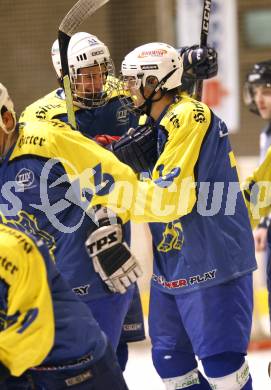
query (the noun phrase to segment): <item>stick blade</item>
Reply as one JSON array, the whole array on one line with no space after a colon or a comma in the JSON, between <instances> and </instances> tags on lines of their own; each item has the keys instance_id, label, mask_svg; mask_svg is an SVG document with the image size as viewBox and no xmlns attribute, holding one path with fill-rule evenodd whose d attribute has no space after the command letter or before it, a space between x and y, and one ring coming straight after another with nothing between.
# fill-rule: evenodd
<instances>
[{"instance_id":1,"label":"stick blade","mask_svg":"<svg viewBox=\"0 0 271 390\"><path fill-rule=\"evenodd\" d=\"M95 13L98 9L108 2L110 0L79 0L70 10L66 15L59 26L59 30L70 36L74 34L79 26L81 24L90 16Z\"/></svg>"}]
</instances>

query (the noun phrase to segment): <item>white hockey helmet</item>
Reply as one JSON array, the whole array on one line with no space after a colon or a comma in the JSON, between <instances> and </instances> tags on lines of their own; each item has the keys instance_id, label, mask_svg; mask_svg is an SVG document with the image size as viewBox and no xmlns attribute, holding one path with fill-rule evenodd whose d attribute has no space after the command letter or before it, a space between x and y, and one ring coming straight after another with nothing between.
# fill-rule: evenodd
<instances>
[{"instance_id":1,"label":"white hockey helmet","mask_svg":"<svg viewBox=\"0 0 271 390\"><path fill-rule=\"evenodd\" d=\"M61 79L62 78L61 69L62 69L61 64L60 53L59 48L59 44L58 39L56 39L53 44L51 50L51 56L54 68L57 75L58 79Z\"/></svg>"},{"instance_id":2,"label":"white hockey helmet","mask_svg":"<svg viewBox=\"0 0 271 390\"><path fill-rule=\"evenodd\" d=\"M158 82L158 89L162 89L166 91L174 89L180 86L183 70L183 65L181 57L175 48L167 44L158 42L153 42L138 47L128 54L125 57L122 63L121 71L124 78L129 77L135 78L137 88L146 87L146 82L149 76L153 76L157 78Z\"/></svg>"},{"instance_id":3,"label":"white hockey helmet","mask_svg":"<svg viewBox=\"0 0 271 390\"><path fill-rule=\"evenodd\" d=\"M84 32L80 32L73 35L69 43L68 52L68 59L71 82L74 99L78 105L84 108L88 108L97 107L105 104L111 96L113 92L114 84L110 82L110 79L114 78L114 65L107 46L95 36ZM95 91L94 86L91 92L89 86L92 74L91 67L95 67L95 75L92 80L93 86L95 82L94 79L99 77L104 81L100 91ZM79 75L84 76L81 71L82 68L90 68L87 73L88 79L88 88L82 81L78 81Z\"/></svg>"},{"instance_id":4,"label":"white hockey helmet","mask_svg":"<svg viewBox=\"0 0 271 390\"><path fill-rule=\"evenodd\" d=\"M13 102L10 97L6 88L1 82L0 85L0 113L1 111L0 120L0 126L3 130L4 132L8 134L14 131L16 124L16 115L14 110L14 106ZM4 106L7 110L7 111L11 112L14 119L14 126L11 130L7 130L6 127L3 122L2 117L2 110Z\"/></svg>"}]
</instances>

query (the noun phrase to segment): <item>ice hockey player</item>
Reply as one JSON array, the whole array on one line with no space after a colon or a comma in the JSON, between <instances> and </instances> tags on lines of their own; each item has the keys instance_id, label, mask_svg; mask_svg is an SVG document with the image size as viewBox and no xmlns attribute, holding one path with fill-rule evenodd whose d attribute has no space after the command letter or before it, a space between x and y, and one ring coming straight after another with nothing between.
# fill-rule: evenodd
<instances>
[{"instance_id":1,"label":"ice hockey player","mask_svg":"<svg viewBox=\"0 0 271 390\"><path fill-rule=\"evenodd\" d=\"M179 94L182 66L181 58L173 47L162 43L150 43L137 48L126 56L122 64L123 83L133 98L133 104L127 100L126 108L149 116L156 132L159 157L152 171L152 179L144 181L147 188L162 187L166 194L160 201L161 223L165 215L173 217L167 224L151 223L154 251L154 268L152 280L150 303L149 330L152 342L152 354L154 366L168 389L218 389L229 390L252 389L252 382L245 356L250 336L252 316L252 272L256 267L252 234L245 204L239 185L234 155L229 142L227 126L206 105L191 98L186 94ZM136 170L137 163L135 154L129 152L136 141L136 134L113 144L113 150L120 159ZM207 377L207 382L198 370L195 355L200 359ZM142 219L151 220L149 207L146 202Z\"/></svg>"},{"instance_id":2,"label":"ice hockey player","mask_svg":"<svg viewBox=\"0 0 271 390\"><path fill-rule=\"evenodd\" d=\"M1 253L0 264L0 338L1 342L0 357L0 384L1 390L28 390L32 389L57 390L69 388L77 390L97 390L111 388L122 390L128 390L115 355L105 335L100 329L87 307L72 292L70 288L58 272L45 244L41 240L37 241L14 227L0 224L0 249ZM24 384L20 380L22 375L25 380ZM9 379L13 376L12 385Z\"/></svg>"}]
</instances>

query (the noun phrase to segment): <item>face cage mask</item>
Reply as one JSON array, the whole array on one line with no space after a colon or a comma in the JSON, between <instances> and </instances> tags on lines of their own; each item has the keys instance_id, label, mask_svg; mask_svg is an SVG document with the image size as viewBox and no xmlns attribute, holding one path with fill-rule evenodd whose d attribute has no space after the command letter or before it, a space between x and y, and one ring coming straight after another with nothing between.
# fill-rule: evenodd
<instances>
[{"instance_id":1,"label":"face cage mask","mask_svg":"<svg viewBox=\"0 0 271 390\"><path fill-rule=\"evenodd\" d=\"M162 87L170 77L174 74L177 69L174 69L171 71L159 81L155 88L153 90L149 97L146 98L144 95L144 89L142 81L144 74L138 74L134 81L135 81L135 86L140 92L142 96L145 100L143 104L135 108L133 100L130 96L125 95L125 88L124 86L126 82L126 76L120 75L121 84L120 84L122 89L118 91L119 93L119 99L123 107L129 112L133 114L138 117L145 114L148 116L150 116L152 105L152 103L157 102L162 99L162 97L166 94L168 90ZM158 99L153 99L154 95L161 89L161 95Z\"/></svg>"},{"instance_id":2,"label":"face cage mask","mask_svg":"<svg viewBox=\"0 0 271 390\"><path fill-rule=\"evenodd\" d=\"M90 109L104 106L109 101L113 94L115 89L117 88L115 79L115 75L114 66L112 60L109 60L105 63L97 64L98 70L92 73L91 70L91 66L89 72L83 74L81 73L76 76L72 76L72 92L74 100L74 104L81 108ZM100 85L100 91L96 91L98 82ZM82 81L79 81L80 77Z\"/></svg>"},{"instance_id":3,"label":"face cage mask","mask_svg":"<svg viewBox=\"0 0 271 390\"><path fill-rule=\"evenodd\" d=\"M254 99L254 88L257 86L265 86L269 88L271 88L271 83L265 82L252 83L247 81L244 86L243 91L243 98L244 102L248 107L251 112L256 114L260 116L260 114Z\"/></svg>"}]
</instances>

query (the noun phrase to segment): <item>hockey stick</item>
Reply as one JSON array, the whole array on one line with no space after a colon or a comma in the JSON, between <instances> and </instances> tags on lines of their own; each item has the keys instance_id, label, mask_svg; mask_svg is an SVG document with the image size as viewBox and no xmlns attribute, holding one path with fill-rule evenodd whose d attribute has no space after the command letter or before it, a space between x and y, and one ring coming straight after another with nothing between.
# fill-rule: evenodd
<instances>
[{"instance_id":1,"label":"hockey stick","mask_svg":"<svg viewBox=\"0 0 271 390\"><path fill-rule=\"evenodd\" d=\"M211 0L204 0L203 7L202 21L201 28L200 43L200 47L206 47L207 45L207 41L209 29L209 25L211 8ZM195 95L196 99L200 101L202 97L203 81L204 80L198 80L196 83Z\"/></svg>"},{"instance_id":2,"label":"hockey stick","mask_svg":"<svg viewBox=\"0 0 271 390\"><path fill-rule=\"evenodd\" d=\"M69 68L68 64L67 51L69 43L71 37L79 26L83 22L90 16L96 12L102 6L110 0L79 0L70 10L64 18L61 23L59 27L58 33L58 37L62 71L63 83L66 98L66 102L68 118L68 122L76 129L76 123L74 111L73 106L73 100L72 96L70 80L69 75Z\"/></svg>"}]
</instances>

